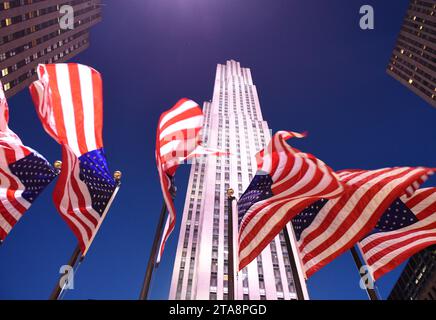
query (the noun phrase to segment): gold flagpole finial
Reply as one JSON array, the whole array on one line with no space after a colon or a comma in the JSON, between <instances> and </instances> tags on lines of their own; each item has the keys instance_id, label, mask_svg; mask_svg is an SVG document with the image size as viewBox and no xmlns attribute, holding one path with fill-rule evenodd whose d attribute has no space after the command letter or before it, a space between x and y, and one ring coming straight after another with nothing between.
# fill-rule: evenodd
<instances>
[{"instance_id":1,"label":"gold flagpole finial","mask_svg":"<svg viewBox=\"0 0 436 320\"><path fill-rule=\"evenodd\" d=\"M120 181L122 177L122 172L120 171L115 171L113 175L113 176L116 181Z\"/></svg>"},{"instance_id":2,"label":"gold flagpole finial","mask_svg":"<svg viewBox=\"0 0 436 320\"><path fill-rule=\"evenodd\" d=\"M230 199L234 194L234 190L231 188L230 187L227 191L227 195Z\"/></svg>"},{"instance_id":3,"label":"gold flagpole finial","mask_svg":"<svg viewBox=\"0 0 436 320\"><path fill-rule=\"evenodd\" d=\"M59 170L61 170L62 166L62 161L58 160L54 162L54 167Z\"/></svg>"}]
</instances>

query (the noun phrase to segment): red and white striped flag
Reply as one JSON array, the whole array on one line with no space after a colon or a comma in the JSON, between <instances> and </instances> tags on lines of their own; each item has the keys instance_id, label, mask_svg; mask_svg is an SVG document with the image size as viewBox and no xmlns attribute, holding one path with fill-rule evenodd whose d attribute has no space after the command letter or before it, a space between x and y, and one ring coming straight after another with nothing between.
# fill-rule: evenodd
<instances>
[{"instance_id":1,"label":"red and white striped flag","mask_svg":"<svg viewBox=\"0 0 436 320\"><path fill-rule=\"evenodd\" d=\"M20 138L8 127L9 115L9 111L7 101L0 81L0 243L4 240L11 230L31 205L36 198L44 189L56 176L56 171L48 161L38 153L29 147L24 146Z\"/></svg>"},{"instance_id":2,"label":"red and white striped flag","mask_svg":"<svg viewBox=\"0 0 436 320\"><path fill-rule=\"evenodd\" d=\"M259 255L262 251L280 232L290 220L311 203L322 198L334 198L340 196L344 190L342 183L331 168L311 154L305 153L291 147L284 141L290 138L302 138L306 135L293 132L281 131L275 134L267 149L263 150L256 156L259 170L248 188L238 202L238 212L240 224L239 233L239 269L243 268Z\"/></svg>"},{"instance_id":3,"label":"red and white striped flag","mask_svg":"<svg viewBox=\"0 0 436 320\"><path fill-rule=\"evenodd\" d=\"M101 149L103 145L102 135L103 121L103 105L102 80L99 72L87 66L73 63L66 64L40 64L37 69L38 79L30 87L31 95L38 115L47 133L60 144L67 144L75 154L79 156L92 150Z\"/></svg>"},{"instance_id":4,"label":"red and white striped flag","mask_svg":"<svg viewBox=\"0 0 436 320\"><path fill-rule=\"evenodd\" d=\"M102 80L100 74L92 68L78 64L55 64L39 65L37 69L39 80L33 83L30 87L31 94L38 114L45 130L62 146L62 169L53 195L53 199L58 211L77 237L83 255L85 255L107 213L108 208L116 190L116 183L108 169L104 152L102 135L103 119L103 109Z\"/></svg>"},{"instance_id":5,"label":"red and white striped flag","mask_svg":"<svg viewBox=\"0 0 436 320\"><path fill-rule=\"evenodd\" d=\"M394 202L383 215L380 219L372 233L359 242L359 246L374 280L376 280L386 273L392 270L413 255L429 246L436 244L436 188L427 188L418 190L410 198L404 196Z\"/></svg>"},{"instance_id":6,"label":"red and white striped flag","mask_svg":"<svg viewBox=\"0 0 436 320\"><path fill-rule=\"evenodd\" d=\"M394 200L403 195L412 191L427 177L433 173L434 169L419 167L415 168L409 167L398 167L375 170L345 170L338 173L343 183L347 185L347 191L338 199L321 200L308 207L292 220L304 269L308 278L310 276L337 257L348 250L372 230L381 216L388 208Z\"/></svg>"},{"instance_id":7,"label":"red and white striped flag","mask_svg":"<svg viewBox=\"0 0 436 320\"><path fill-rule=\"evenodd\" d=\"M176 220L176 212L171 194L172 180L179 165L187 162L193 158L205 155L219 155L223 153L218 150L206 148L201 145L201 132L203 125L203 113L198 104L191 100L185 98L178 101L172 108L161 115L158 124L156 142L156 159L160 182L163 195L167 208L169 214L161 240L157 261L159 263L164 250L166 241L174 229Z\"/></svg>"}]
</instances>

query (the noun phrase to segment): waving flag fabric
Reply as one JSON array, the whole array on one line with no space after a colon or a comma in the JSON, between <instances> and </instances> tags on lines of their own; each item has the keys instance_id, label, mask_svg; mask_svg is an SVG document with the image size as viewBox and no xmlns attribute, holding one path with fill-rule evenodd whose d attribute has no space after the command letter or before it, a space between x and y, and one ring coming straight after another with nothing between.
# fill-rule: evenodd
<instances>
[{"instance_id":1,"label":"waving flag fabric","mask_svg":"<svg viewBox=\"0 0 436 320\"><path fill-rule=\"evenodd\" d=\"M79 240L79 244L83 255L85 255L100 225L104 219L109 201L113 198L117 183L109 172L103 147L102 131L103 119L102 79L97 71L87 66L72 63L70 64L55 64L39 65L37 71L39 79L31 85L30 89L37 112L45 129L62 147L62 169L53 196L54 202L59 212Z\"/></svg>"},{"instance_id":2,"label":"waving flag fabric","mask_svg":"<svg viewBox=\"0 0 436 320\"><path fill-rule=\"evenodd\" d=\"M290 138L304 138L303 134L292 132L281 131L275 134L267 149L262 150L257 156L258 172L249 186L238 202L238 210L240 226L239 241L239 269L243 268L259 255L262 251L280 232L291 219L310 204L322 198L334 198L339 196L343 193L344 189L335 173L323 162L312 155L300 151L289 146L285 141Z\"/></svg>"},{"instance_id":3,"label":"waving flag fabric","mask_svg":"<svg viewBox=\"0 0 436 320\"><path fill-rule=\"evenodd\" d=\"M346 192L339 198L330 200L322 199L310 205L292 220L304 269L308 278L310 276L344 252L348 250L372 230L381 216L388 208L395 199L413 191L435 170L427 168L396 167L376 170L346 170L339 172L342 181L347 187Z\"/></svg>"},{"instance_id":4,"label":"waving flag fabric","mask_svg":"<svg viewBox=\"0 0 436 320\"><path fill-rule=\"evenodd\" d=\"M419 189L413 196L409 198L405 196L395 201L381 217L372 233L360 241L359 245L368 266L369 266L374 280L376 280L386 273L392 270L413 255L429 246L436 244L436 188Z\"/></svg>"},{"instance_id":5,"label":"waving flag fabric","mask_svg":"<svg viewBox=\"0 0 436 320\"><path fill-rule=\"evenodd\" d=\"M92 150L101 149L103 145L102 135L103 119L103 109L102 80L100 74L95 70L85 65L70 63L68 64L42 64L38 66L37 71L39 79L30 86L31 95L44 128L48 134L60 144L67 144L77 156L81 155Z\"/></svg>"},{"instance_id":6,"label":"waving flag fabric","mask_svg":"<svg viewBox=\"0 0 436 320\"><path fill-rule=\"evenodd\" d=\"M201 145L201 132L203 124L203 113L198 104L191 100L185 98L180 100L169 110L163 113L160 118L158 124L156 142L156 159L160 182L163 195L168 211L168 217L163 234L157 259L158 263L163 253L166 241L173 230L175 226L176 218L176 214L171 192L173 178L179 165L195 157L206 155L218 155L222 153L218 150L205 148Z\"/></svg>"},{"instance_id":7,"label":"waving flag fabric","mask_svg":"<svg viewBox=\"0 0 436 320\"><path fill-rule=\"evenodd\" d=\"M14 226L38 196L44 189L56 176L56 171L48 161L35 151L30 148L23 145L19 137L8 127L9 115L7 100L3 91L3 87L0 82L0 243L4 240Z\"/></svg>"}]
</instances>

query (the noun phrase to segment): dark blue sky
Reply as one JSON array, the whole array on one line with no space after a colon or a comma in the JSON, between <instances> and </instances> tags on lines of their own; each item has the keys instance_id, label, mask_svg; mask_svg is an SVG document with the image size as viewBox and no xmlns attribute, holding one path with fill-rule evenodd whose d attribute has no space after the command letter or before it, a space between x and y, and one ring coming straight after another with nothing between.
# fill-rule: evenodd
<instances>
[{"instance_id":1,"label":"dark blue sky","mask_svg":"<svg viewBox=\"0 0 436 320\"><path fill-rule=\"evenodd\" d=\"M294 145L318 156L335 169L356 168L370 169L398 165L418 165L435 166L436 110L384 73L407 7L408 0L387 1L351 0L308 1L298 0L105 0L102 23L92 30L91 47L73 61L93 66L102 73L104 81L105 107L104 139L110 170L123 170L123 186L111 210L76 278L76 289L67 293L66 299L137 299L140 290L161 204L161 197L154 160L155 129L159 114L171 106L181 97L188 97L200 103L211 98L216 64L231 59L239 60L243 66L250 67L259 92L264 117L274 131L285 129L309 132L310 136ZM0 299L47 299L57 280L59 267L67 262L76 244L76 240L51 203L52 185L35 203L16 227L0 249ZM313 299L366 299L366 294L358 286L358 276L349 253L345 254L308 280L309 293ZM10 125L26 144L36 149L52 161L60 158L60 148L42 129L26 90L10 100L11 118ZM153 282L152 298L167 299L178 232L178 227L171 238L161 265ZM375 9L375 31L362 31L359 27L359 7L370 3ZM184 165L177 174L178 195L176 203L181 214L189 167ZM387 296L400 272L399 268L379 280L378 287L383 297Z\"/></svg>"}]
</instances>

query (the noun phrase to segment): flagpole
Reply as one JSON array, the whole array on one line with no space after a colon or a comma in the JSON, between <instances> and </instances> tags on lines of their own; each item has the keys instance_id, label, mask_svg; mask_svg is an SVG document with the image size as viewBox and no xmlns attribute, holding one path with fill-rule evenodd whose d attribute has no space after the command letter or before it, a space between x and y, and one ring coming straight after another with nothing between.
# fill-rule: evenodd
<instances>
[{"instance_id":1,"label":"flagpole","mask_svg":"<svg viewBox=\"0 0 436 320\"><path fill-rule=\"evenodd\" d=\"M77 271L77 270L84 258L89 248L91 243L100 227L107 214L114 199L120 187L121 183L121 177L122 175L120 171L115 171L114 176L117 186L114 192L109 200L104 212L92 237L91 240L83 254L82 253L79 245L77 245L67 265L73 269L73 272ZM61 281L65 275L62 275L59 280L52 292L48 300L57 300L61 299L66 287L67 283L66 281L62 286ZM57 176L60 173L62 165L62 161L55 161L54 166L57 171Z\"/></svg>"},{"instance_id":2,"label":"flagpole","mask_svg":"<svg viewBox=\"0 0 436 320\"><path fill-rule=\"evenodd\" d=\"M300 281L300 277L295 259L294 251L292 247L290 236L286 226L285 226L283 230L283 232L289 257L292 274L295 286L298 301L299 300L305 300L302 285Z\"/></svg>"},{"instance_id":3,"label":"flagpole","mask_svg":"<svg viewBox=\"0 0 436 320\"><path fill-rule=\"evenodd\" d=\"M83 259L81 252L80 246L76 246L76 247L67 265L71 267L75 272L76 268L76 267ZM52 292L49 298L49 300L59 300L61 296L64 291L67 284L67 280L64 284L61 285L60 281L61 281L64 275L62 275Z\"/></svg>"},{"instance_id":4,"label":"flagpole","mask_svg":"<svg viewBox=\"0 0 436 320\"><path fill-rule=\"evenodd\" d=\"M159 242L164 224L167 208L165 201L163 203L158 223L155 233L155 237L153 243L148 262L145 276L143 284L140 295L139 300L147 300L148 296L153 272L154 272L158 249Z\"/></svg>"},{"instance_id":5,"label":"flagpole","mask_svg":"<svg viewBox=\"0 0 436 320\"><path fill-rule=\"evenodd\" d=\"M228 226L228 300L235 300L235 286L234 269L235 271L234 264L234 258L233 235L233 202L236 198L233 195L235 191L231 188L227 190L228 212L228 218L227 222Z\"/></svg>"},{"instance_id":6,"label":"flagpole","mask_svg":"<svg viewBox=\"0 0 436 320\"><path fill-rule=\"evenodd\" d=\"M167 212L167 206L164 200L163 203L158 223L156 228L155 235L151 251L149 257L146 272L140 294L139 300L147 300L149 294L151 281L152 279L153 273L156 267L156 261L158 253L160 240L163 232L166 214ZM174 200L176 190L175 185L171 184L170 193Z\"/></svg>"},{"instance_id":7,"label":"flagpole","mask_svg":"<svg viewBox=\"0 0 436 320\"><path fill-rule=\"evenodd\" d=\"M359 276L361 276L360 272L362 267L365 265L363 263L359 256L355 246L353 246L350 250L351 253L353 257L354 261L359 273ZM366 290L369 298L371 299L369 300L380 300L374 288L368 288L366 285Z\"/></svg>"}]
</instances>

